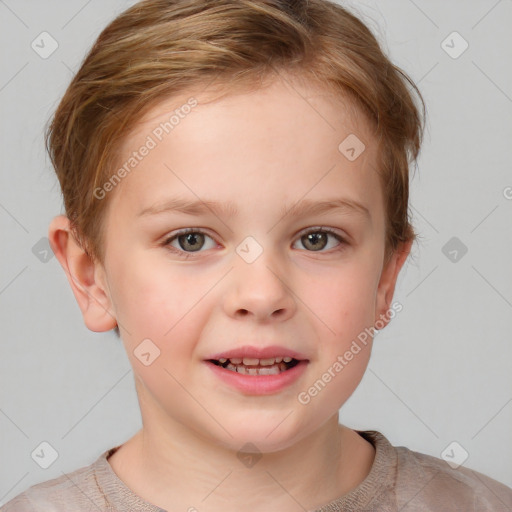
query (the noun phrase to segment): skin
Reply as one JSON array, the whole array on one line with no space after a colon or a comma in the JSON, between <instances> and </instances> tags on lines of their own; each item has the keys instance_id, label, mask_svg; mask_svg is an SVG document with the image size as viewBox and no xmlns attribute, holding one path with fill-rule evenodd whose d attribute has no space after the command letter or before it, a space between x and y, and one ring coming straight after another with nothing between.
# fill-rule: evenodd
<instances>
[{"instance_id":1,"label":"skin","mask_svg":"<svg viewBox=\"0 0 512 512\"><path fill-rule=\"evenodd\" d=\"M389 311L398 275L412 245L404 244L384 266L385 215L383 198L376 167L377 145L367 122L350 104L305 81L278 78L258 91L233 94L208 104L206 90L194 95L200 104L108 194L109 205L105 219L105 262L91 261L71 234L67 217L57 216L49 228L50 244L66 273L88 328L98 333L118 326L134 373L144 427L108 460L122 481L145 500L167 510L234 511L299 511L315 509L356 488L368 475L376 453L373 446L348 427L338 424L338 411L355 390L365 373L373 339L305 406L296 397L315 383L366 327L370 328ZM245 394L220 381L203 361L207 356L245 344L286 346L305 354L310 362L300 379L280 392L263 396ZM172 196L234 203L240 212L233 217L209 213L197 217L174 212L138 218L138 212ZM336 209L323 215L283 216L282 211L303 199L319 201L339 197L360 201L369 211L369 217ZM191 94L159 103L125 139L122 152L127 156L142 145L148 134ZM202 227L207 236L192 243L201 250L194 252L183 238L169 242L174 251L190 252L187 260L163 244L177 229ZM349 161L337 147L351 133L366 143L366 150L354 161ZM254 238L264 251L253 263L247 263L235 250L248 235ZM321 226L332 228L346 241L340 242L331 235L314 250L303 235ZM148 337L160 350L160 356L145 367L133 352ZM263 456L252 468L242 464L236 454L248 441L254 444Z\"/></svg>"}]
</instances>

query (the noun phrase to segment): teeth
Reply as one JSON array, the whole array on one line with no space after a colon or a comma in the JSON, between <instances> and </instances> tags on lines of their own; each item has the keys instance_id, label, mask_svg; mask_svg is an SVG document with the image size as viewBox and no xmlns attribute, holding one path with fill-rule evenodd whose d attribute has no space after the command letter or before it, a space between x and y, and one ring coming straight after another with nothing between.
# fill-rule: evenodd
<instances>
[{"instance_id":1,"label":"teeth","mask_svg":"<svg viewBox=\"0 0 512 512\"><path fill-rule=\"evenodd\" d=\"M258 375L270 375L279 374L281 371L277 365L273 365L273 366L265 368L262 368L258 370Z\"/></svg>"},{"instance_id":2,"label":"teeth","mask_svg":"<svg viewBox=\"0 0 512 512\"><path fill-rule=\"evenodd\" d=\"M245 357L243 358L230 358L228 359L224 358L220 358L219 361L222 364L226 363L229 359L230 364L237 365L243 364L246 366L269 366L283 362L287 363L291 362L293 358L289 357L285 357L279 356L280 357L262 359Z\"/></svg>"},{"instance_id":3,"label":"teeth","mask_svg":"<svg viewBox=\"0 0 512 512\"><path fill-rule=\"evenodd\" d=\"M287 369L283 362L281 363L270 366L262 368L248 368L242 365L236 366L232 364L227 364L226 369L237 372L241 374L250 375L276 375Z\"/></svg>"}]
</instances>

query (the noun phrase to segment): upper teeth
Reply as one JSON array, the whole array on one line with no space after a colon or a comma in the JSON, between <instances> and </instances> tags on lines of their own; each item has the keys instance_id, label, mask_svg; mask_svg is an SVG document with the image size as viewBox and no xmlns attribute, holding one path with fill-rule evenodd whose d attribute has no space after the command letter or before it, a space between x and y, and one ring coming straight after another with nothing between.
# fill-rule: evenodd
<instances>
[{"instance_id":1,"label":"upper teeth","mask_svg":"<svg viewBox=\"0 0 512 512\"><path fill-rule=\"evenodd\" d=\"M241 364L255 366L259 365L264 366L269 366L278 363L282 362L288 363L292 361L292 357L279 357L263 359L251 358L243 357L245 358L228 358L232 364ZM228 359L224 358L220 358L219 361L221 364L225 363Z\"/></svg>"}]
</instances>

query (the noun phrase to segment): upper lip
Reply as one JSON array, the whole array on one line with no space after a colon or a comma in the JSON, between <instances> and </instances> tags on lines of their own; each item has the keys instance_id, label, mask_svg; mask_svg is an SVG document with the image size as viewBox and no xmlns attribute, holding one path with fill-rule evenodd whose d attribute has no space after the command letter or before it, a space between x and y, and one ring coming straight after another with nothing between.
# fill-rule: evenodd
<instances>
[{"instance_id":1,"label":"upper lip","mask_svg":"<svg viewBox=\"0 0 512 512\"><path fill-rule=\"evenodd\" d=\"M263 347L252 346L246 345L222 352L214 354L207 358L207 360L218 360L222 358L228 359L233 358L241 358L268 359L274 357L290 357L299 360L308 360L303 354L285 347L275 345Z\"/></svg>"}]
</instances>

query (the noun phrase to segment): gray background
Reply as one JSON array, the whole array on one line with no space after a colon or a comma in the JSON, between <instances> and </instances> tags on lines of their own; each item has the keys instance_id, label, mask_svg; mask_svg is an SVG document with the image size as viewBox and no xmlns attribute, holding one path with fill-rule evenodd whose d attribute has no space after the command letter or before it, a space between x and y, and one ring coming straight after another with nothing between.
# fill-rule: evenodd
<instances>
[{"instance_id":1,"label":"gray background","mask_svg":"<svg viewBox=\"0 0 512 512\"><path fill-rule=\"evenodd\" d=\"M400 275L394 299L403 303L403 311L376 337L371 363L359 387L340 412L340 421L354 429L377 429L396 444L441 458L446 447L456 440L455 457L466 451L470 454L464 464L512 487L512 174L511 170L512 54L512 2L508 0L454 1L370 0L350 3L369 25L395 63L404 69L419 85L427 103L428 118L425 142L412 182L411 203L414 225L422 237ZM109 20L134 2L115 0L0 0L0 34L2 63L0 74L1 159L0 216L2 239L0 274L0 307L3 349L0 364L0 504L32 485L92 463L101 452L128 439L140 428L141 422L131 368L120 341L111 333L88 332L65 276L55 256L45 262L44 240L51 217L62 212L60 191L43 147L43 129L89 47ZM60 46L44 60L30 46L42 31L48 31ZM60 456L47 470L40 467L30 455L45 440ZM450 57L441 44L455 30L469 43L469 48L457 58ZM454 52L461 48L460 40L448 41Z\"/></svg>"}]
</instances>

